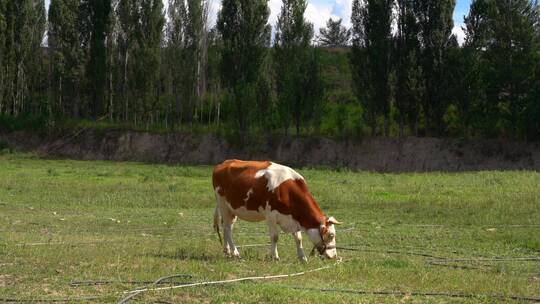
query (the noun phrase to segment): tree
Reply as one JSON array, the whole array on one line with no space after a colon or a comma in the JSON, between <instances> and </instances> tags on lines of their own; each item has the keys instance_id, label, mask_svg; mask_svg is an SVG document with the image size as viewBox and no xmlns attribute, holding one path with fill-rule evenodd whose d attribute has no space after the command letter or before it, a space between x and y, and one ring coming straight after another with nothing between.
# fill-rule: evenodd
<instances>
[{"instance_id":1,"label":"tree","mask_svg":"<svg viewBox=\"0 0 540 304\"><path fill-rule=\"evenodd\" d=\"M38 84L43 81L37 77L44 75L40 71L41 66L39 63L42 58L41 53L41 43L43 39L45 31L45 12L43 0L22 0L18 1L4 1L1 5L3 12L2 22L4 29L2 34L4 42L3 57L3 97L4 111L11 115L16 116L25 112L31 112L33 99L32 93L37 92Z\"/></svg>"},{"instance_id":2,"label":"tree","mask_svg":"<svg viewBox=\"0 0 540 304\"><path fill-rule=\"evenodd\" d=\"M76 118L80 117L82 104L81 103L81 92L84 79L84 68L86 64L85 49L82 47L79 8L79 0L51 0L49 11L48 42L49 48L49 53L52 69L53 88L51 88L53 92L53 112L61 115L66 114Z\"/></svg>"},{"instance_id":3,"label":"tree","mask_svg":"<svg viewBox=\"0 0 540 304\"><path fill-rule=\"evenodd\" d=\"M159 102L159 73L163 32L165 20L162 0L139 0L136 10L133 16L135 23L135 46L133 50L133 87L137 103L135 106L135 123L144 122L147 126L155 122L158 113L154 111L157 107Z\"/></svg>"},{"instance_id":4,"label":"tree","mask_svg":"<svg viewBox=\"0 0 540 304\"><path fill-rule=\"evenodd\" d=\"M299 134L302 121L308 122L314 106L321 97L313 94L321 93L312 85L319 86L317 68L318 64L317 59L314 55L314 51L310 44L313 37L313 25L305 20L304 15L307 4L306 0L284 0L280 15L279 15L275 33L274 56L278 101L281 125L288 131L290 121L294 121L297 136Z\"/></svg>"},{"instance_id":5,"label":"tree","mask_svg":"<svg viewBox=\"0 0 540 304\"><path fill-rule=\"evenodd\" d=\"M220 72L222 81L229 94L228 100L232 103L232 112L237 124L237 129L243 138L248 133L253 113L253 102L255 94L256 83L270 43L270 27L268 23L269 11L266 0L224 0L218 16L217 25L222 41Z\"/></svg>"},{"instance_id":6,"label":"tree","mask_svg":"<svg viewBox=\"0 0 540 304\"><path fill-rule=\"evenodd\" d=\"M166 31L167 41L168 55L171 60L171 64L169 65L175 101L174 106L176 114L176 121L182 122L182 112L184 113L186 121L192 123L197 111L196 108L197 104L201 108L202 95L206 85L205 74L207 58L207 34L208 2L197 0L169 0L169 8L168 12L169 20ZM184 106L181 105L181 100L184 100Z\"/></svg>"},{"instance_id":7,"label":"tree","mask_svg":"<svg viewBox=\"0 0 540 304\"><path fill-rule=\"evenodd\" d=\"M341 18L335 21L330 17L326 24L326 28L320 28L319 42L321 46L334 48L337 47L343 47L348 45L351 35L350 31L340 24L343 22Z\"/></svg>"},{"instance_id":8,"label":"tree","mask_svg":"<svg viewBox=\"0 0 540 304\"><path fill-rule=\"evenodd\" d=\"M418 38L419 30L414 13L412 0L397 0L397 29L396 33L394 54L396 77L396 105L399 111L399 130L400 136L404 135L405 124L409 125L412 134L418 135L418 113L419 109L418 104L421 94L422 89L421 82L421 70L418 65L420 58L420 44Z\"/></svg>"},{"instance_id":9,"label":"tree","mask_svg":"<svg viewBox=\"0 0 540 304\"><path fill-rule=\"evenodd\" d=\"M106 64L106 72L107 76L106 80L107 86L107 113L110 121L115 120L115 114L120 111L118 103L115 102L118 89L118 84L121 83L121 76L120 72L121 68L121 61L118 42L119 38L119 24L117 15L113 8L117 8L120 0L111 0L111 11L109 14L108 27L106 37L106 51L107 55Z\"/></svg>"},{"instance_id":10,"label":"tree","mask_svg":"<svg viewBox=\"0 0 540 304\"><path fill-rule=\"evenodd\" d=\"M481 80L476 96L483 97L477 101L478 118L481 122L480 127L485 135L492 136L501 134L528 135L534 137L536 127L530 114L535 113L538 108L534 95L535 79L539 62L538 53L538 26L539 22L538 5L536 1L523 0L511 1L476 0L472 3L470 12L465 20L467 34L466 47L471 56L479 63L477 73Z\"/></svg>"},{"instance_id":11,"label":"tree","mask_svg":"<svg viewBox=\"0 0 540 304\"><path fill-rule=\"evenodd\" d=\"M107 73L107 49L105 44L109 28L111 5L111 0L83 0L82 3L88 13L86 17L88 35L90 36L88 65L86 69L87 73L87 80L90 98L90 112L95 120L104 113L105 105L105 100Z\"/></svg>"},{"instance_id":12,"label":"tree","mask_svg":"<svg viewBox=\"0 0 540 304\"><path fill-rule=\"evenodd\" d=\"M420 65L422 66L423 80L425 86L425 90L423 106L425 129L426 135L435 129L435 134L440 135L443 131L443 117L448 103L446 93L444 86L446 74L445 73L445 62L446 50L448 49L453 27L453 15L455 4L455 0L443 0L439 1L425 0L414 1L413 9L418 22L420 33L421 51L422 49Z\"/></svg>"},{"instance_id":13,"label":"tree","mask_svg":"<svg viewBox=\"0 0 540 304\"><path fill-rule=\"evenodd\" d=\"M47 95L47 85L48 69L45 62L45 54L42 47L46 31L47 23L47 16L44 0L31 0L31 11L30 18L25 36L28 41L28 46L25 64L25 68L28 74L28 87L27 98L29 103L26 112L36 115L41 114L45 110Z\"/></svg>"},{"instance_id":14,"label":"tree","mask_svg":"<svg viewBox=\"0 0 540 304\"><path fill-rule=\"evenodd\" d=\"M392 20L393 0L354 0L351 21L353 25L352 32L353 48L350 61L358 99L363 102L367 115L367 119L371 125L373 135L376 134L377 117L382 114L384 118L384 135L389 136L390 112L390 80L392 43Z\"/></svg>"},{"instance_id":15,"label":"tree","mask_svg":"<svg viewBox=\"0 0 540 304\"><path fill-rule=\"evenodd\" d=\"M4 103L5 86L6 76L6 72L4 63L4 59L6 51L6 34L7 30L6 17L6 11L7 13L6 7L7 1L3 0L0 0L0 114L4 113L6 106Z\"/></svg>"},{"instance_id":16,"label":"tree","mask_svg":"<svg viewBox=\"0 0 540 304\"><path fill-rule=\"evenodd\" d=\"M128 121L132 119L133 115L130 115L131 108L135 106L130 103L132 80L132 70L130 56L134 49L136 40L135 32L138 21L139 2L130 0L119 0L116 10L116 14L118 21L118 37L119 61L122 62L121 73L120 71L121 77L119 93L123 101L122 112L124 121Z\"/></svg>"}]
</instances>

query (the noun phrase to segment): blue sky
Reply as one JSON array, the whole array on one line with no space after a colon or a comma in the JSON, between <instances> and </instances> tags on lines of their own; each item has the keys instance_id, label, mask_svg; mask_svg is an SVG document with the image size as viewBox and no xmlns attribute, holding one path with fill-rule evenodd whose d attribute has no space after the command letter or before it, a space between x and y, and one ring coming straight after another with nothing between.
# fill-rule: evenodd
<instances>
[{"instance_id":1,"label":"blue sky","mask_svg":"<svg viewBox=\"0 0 540 304\"><path fill-rule=\"evenodd\" d=\"M349 25L352 0L310 0L306 12L306 18L312 22L317 29L325 25L327 18L343 18L345 25ZM471 0L456 0L456 8L454 14L454 20L455 24L454 31L457 34L460 41L463 41L464 35L461 29L463 22L463 16L467 14L470 6ZM275 24L281 6L282 0L269 0L269 6L271 10L270 23ZM219 9L221 0L209 0L212 5L212 12L214 16ZM51 0L46 0L47 7ZM163 0L166 4L167 0Z\"/></svg>"}]
</instances>

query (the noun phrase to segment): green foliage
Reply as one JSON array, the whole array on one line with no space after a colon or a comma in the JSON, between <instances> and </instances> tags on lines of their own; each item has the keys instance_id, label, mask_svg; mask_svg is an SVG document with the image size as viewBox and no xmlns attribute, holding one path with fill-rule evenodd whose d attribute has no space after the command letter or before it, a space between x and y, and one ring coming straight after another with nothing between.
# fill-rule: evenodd
<instances>
[{"instance_id":1,"label":"green foliage","mask_svg":"<svg viewBox=\"0 0 540 304\"><path fill-rule=\"evenodd\" d=\"M410 129L410 134L418 135L419 106L423 85L421 70L419 63L421 55L420 53L419 28L414 12L414 2L410 0L397 0L397 31L393 50L396 79L395 88L395 101L398 112L399 133L402 137L405 132L405 126L408 125Z\"/></svg>"},{"instance_id":2,"label":"green foliage","mask_svg":"<svg viewBox=\"0 0 540 304\"><path fill-rule=\"evenodd\" d=\"M459 113L456 106L454 105L449 105L443 117L443 121L446 126L446 133L450 135L451 136L458 136L463 129L462 126L462 122L461 124Z\"/></svg>"},{"instance_id":3,"label":"green foliage","mask_svg":"<svg viewBox=\"0 0 540 304\"><path fill-rule=\"evenodd\" d=\"M424 132L439 135L443 133L443 125L442 120L446 109L448 105L448 94L445 84L447 76L446 71L446 54L452 38L452 30L454 26L453 19L453 14L455 6L455 0L443 0L439 1L425 0L414 1L413 9L415 17L418 21L420 42L421 42L421 57L419 63L422 68L422 80L425 87L423 104L422 105L424 117Z\"/></svg>"},{"instance_id":4,"label":"green foliage","mask_svg":"<svg viewBox=\"0 0 540 304\"><path fill-rule=\"evenodd\" d=\"M5 114L0 114L0 131L7 132L24 131L31 132L37 134L45 134L48 129L48 119L44 116L38 116L26 114L27 115L20 115L17 117Z\"/></svg>"},{"instance_id":5,"label":"green foliage","mask_svg":"<svg viewBox=\"0 0 540 304\"><path fill-rule=\"evenodd\" d=\"M88 16L84 16L86 24L84 28L88 28L90 38L89 45L89 54L88 67L86 68L87 74L88 87L90 98L90 110L92 117L97 118L101 117L104 113L107 75L107 52L105 43L109 29L111 6L111 0L83 0L81 5L86 7L82 10L88 12Z\"/></svg>"},{"instance_id":6,"label":"green foliage","mask_svg":"<svg viewBox=\"0 0 540 304\"><path fill-rule=\"evenodd\" d=\"M224 0L215 28L209 28L209 0L169 0L168 19L164 15L163 0L51 0L46 23L45 0L0 0L0 113L14 117L46 117L49 132L68 121L74 121L142 130L199 132L214 130L231 135L290 133L293 127L297 134L314 134L323 125L328 126L323 133L336 134L341 128L349 135L348 127L335 124L337 116L347 117L350 111L327 110L358 102L363 110L357 129L371 134L482 137L540 138L540 9L537 1L523 0L510 1L474 0L465 22L465 44L461 47L452 33L454 0L435 1L421 0L356 0L352 2L351 30L344 28L341 20L329 20L325 29L321 29L321 49L313 46L313 27L304 18L307 0L288 0L284 2L273 40L268 22L268 0ZM347 44L349 31L352 35L352 47L339 47ZM48 30L45 48L44 31Z\"/></svg>"},{"instance_id":7,"label":"green foliage","mask_svg":"<svg viewBox=\"0 0 540 304\"><path fill-rule=\"evenodd\" d=\"M537 106L538 100L535 96L535 90L530 91L538 82L538 67L540 63L538 55L538 33L539 15L538 4L534 1L523 0L515 1L503 1L477 0L472 3L470 12L466 19L467 33L466 47L471 56L481 63L477 68L478 77L482 80L476 88L481 98L471 100L478 110L478 116L482 124L480 128L485 135L507 134L516 134L529 137L535 137L538 133L538 127L534 122L538 117Z\"/></svg>"},{"instance_id":8,"label":"green foliage","mask_svg":"<svg viewBox=\"0 0 540 304\"><path fill-rule=\"evenodd\" d=\"M342 19L337 19L335 22L331 17L326 24L326 28L320 28L320 34L318 40L321 46L334 48L339 47L343 47L348 46L351 34L349 30L342 25Z\"/></svg>"},{"instance_id":9,"label":"green foliage","mask_svg":"<svg viewBox=\"0 0 540 304\"><path fill-rule=\"evenodd\" d=\"M350 137L360 137L364 135L364 131L363 110L361 106L357 104L326 104L320 127L320 133L325 136L349 138Z\"/></svg>"},{"instance_id":10,"label":"green foliage","mask_svg":"<svg viewBox=\"0 0 540 304\"><path fill-rule=\"evenodd\" d=\"M305 20L304 15L308 3L303 0L285 0L283 4L278 20L274 42L274 60L278 103L277 103L281 126L287 131L291 123L294 123L297 135L299 135L302 125L309 126L317 117L318 110L323 93L323 88L320 74L319 57L318 53L311 45L314 33L312 24Z\"/></svg>"},{"instance_id":11,"label":"green foliage","mask_svg":"<svg viewBox=\"0 0 540 304\"><path fill-rule=\"evenodd\" d=\"M195 110L196 105L200 103L202 97L200 91L201 75L201 70L205 70L207 44L205 23L208 16L208 2L197 0L169 0L168 14L169 20L166 29L166 58L169 63L167 66L168 72L171 79L171 84L174 97L174 102L171 106L174 110L176 116L172 123L181 123L184 121L191 124L194 119L194 115L198 115Z\"/></svg>"},{"instance_id":12,"label":"green foliage","mask_svg":"<svg viewBox=\"0 0 540 304\"><path fill-rule=\"evenodd\" d=\"M0 112L15 116L23 114L30 114L30 110L42 106L34 104L34 95L45 96L43 85L46 79L42 64L41 43L44 37L46 20L45 13L44 0L21 0L17 1L9 0L3 0L0 4L0 41L2 45L0 49L0 98Z\"/></svg>"},{"instance_id":13,"label":"green foliage","mask_svg":"<svg viewBox=\"0 0 540 304\"><path fill-rule=\"evenodd\" d=\"M49 110L51 114L55 114L60 116L67 115L74 117L80 117L84 107L82 93L84 82L85 68L87 60L85 50L82 46L84 37L80 34L84 23L82 17L80 3L78 0L52 0L49 8L48 27L48 39L49 53L52 70L52 100L49 100Z\"/></svg>"},{"instance_id":14,"label":"green foliage","mask_svg":"<svg viewBox=\"0 0 540 304\"><path fill-rule=\"evenodd\" d=\"M372 128L372 135L376 134L376 121L378 115L383 115L385 120L384 129L384 135L389 136L390 112L390 75L392 67L391 61L392 43L392 27L394 0L354 0L351 19L353 25L352 32L352 38L353 50L351 54L351 62L358 100L362 102L369 122Z\"/></svg>"},{"instance_id":15,"label":"green foliage","mask_svg":"<svg viewBox=\"0 0 540 304\"><path fill-rule=\"evenodd\" d=\"M255 94L254 88L260 75L261 67L267 55L267 50L270 43L270 36L271 30L268 24L269 10L266 0L224 0L217 20L217 28L220 34L222 46L221 53L220 73L222 82L231 95L230 102L234 103L230 108L235 115L229 118L236 120L236 130L242 135L246 135L250 128Z\"/></svg>"}]
</instances>

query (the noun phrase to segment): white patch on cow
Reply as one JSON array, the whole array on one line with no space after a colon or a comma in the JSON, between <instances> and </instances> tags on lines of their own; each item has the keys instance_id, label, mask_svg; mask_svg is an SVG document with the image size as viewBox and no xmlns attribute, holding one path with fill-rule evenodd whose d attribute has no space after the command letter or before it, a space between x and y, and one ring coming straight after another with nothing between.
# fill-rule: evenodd
<instances>
[{"instance_id":1,"label":"white patch on cow","mask_svg":"<svg viewBox=\"0 0 540 304\"><path fill-rule=\"evenodd\" d=\"M267 200L265 210L266 220L272 222L280 226L283 231L289 233L293 233L301 230L301 227L298 221L297 221L290 215L281 214L278 210L271 210L271 206Z\"/></svg>"},{"instance_id":2,"label":"white patch on cow","mask_svg":"<svg viewBox=\"0 0 540 304\"><path fill-rule=\"evenodd\" d=\"M257 171L254 178L259 178L264 176L267 180L267 189L272 192L281 185L284 181L290 180L305 179L301 175L294 170L286 166L274 163L272 163L268 168Z\"/></svg>"},{"instance_id":3,"label":"white patch on cow","mask_svg":"<svg viewBox=\"0 0 540 304\"><path fill-rule=\"evenodd\" d=\"M218 185L215 189L215 193L219 195L219 190L220 192L222 188L219 186Z\"/></svg>"},{"instance_id":4,"label":"white patch on cow","mask_svg":"<svg viewBox=\"0 0 540 304\"><path fill-rule=\"evenodd\" d=\"M250 188L247 193L246 195L246 199L245 197L244 202L247 202L249 200L250 196L250 195L254 193L253 188Z\"/></svg>"},{"instance_id":5,"label":"white patch on cow","mask_svg":"<svg viewBox=\"0 0 540 304\"><path fill-rule=\"evenodd\" d=\"M282 230L288 233L293 233L301 230L302 228L299 223L290 215L281 214L276 210L272 210L268 200L265 206L259 206L258 210L249 210L244 206L236 209L232 208L230 203L226 202L232 212L241 219L246 221L255 222L266 220L272 223L274 223L280 226Z\"/></svg>"}]
</instances>

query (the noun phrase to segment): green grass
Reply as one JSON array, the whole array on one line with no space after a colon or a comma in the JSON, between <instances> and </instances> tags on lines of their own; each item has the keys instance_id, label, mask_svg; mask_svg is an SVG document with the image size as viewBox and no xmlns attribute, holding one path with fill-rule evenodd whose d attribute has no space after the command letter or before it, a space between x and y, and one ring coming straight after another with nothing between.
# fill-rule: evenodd
<instances>
[{"instance_id":1,"label":"green grass","mask_svg":"<svg viewBox=\"0 0 540 304\"><path fill-rule=\"evenodd\" d=\"M225 258L212 228L212 212L215 204L211 187L211 167L187 167L128 163L45 160L23 154L0 155L0 298L43 299L103 295L97 302L114 302L121 297L123 291L142 286L122 283L96 286L70 287L73 280L152 281L167 275L180 273L191 274L194 278L179 281L203 281L298 272L333 264L315 257L306 264L297 262L292 236L282 235L279 245L281 262L269 261L266 247L248 247L240 249L243 258L239 260ZM424 253L451 258L527 257L540 255L540 172L500 172L400 174L336 171L304 168L299 170L306 178L312 192L325 212L344 222L337 234L338 246L360 248L364 251L338 251L345 262L327 270L287 279L145 293L134 299L140 302L258 303L263 302L285 303L293 300L297 303L379 303L383 302L430 303L464 302L475 303L510 302L482 297L463 299L440 297L355 295L345 293L293 290L293 286L381 291L430 292L540 296L540 261L480 262L454 263L454 266L477 267L473 269L429 265L426 257L388 251ZM266 224L239 222L235 227L235 240L238 245L267 243Z\"/></svg>"}]
</instances>

